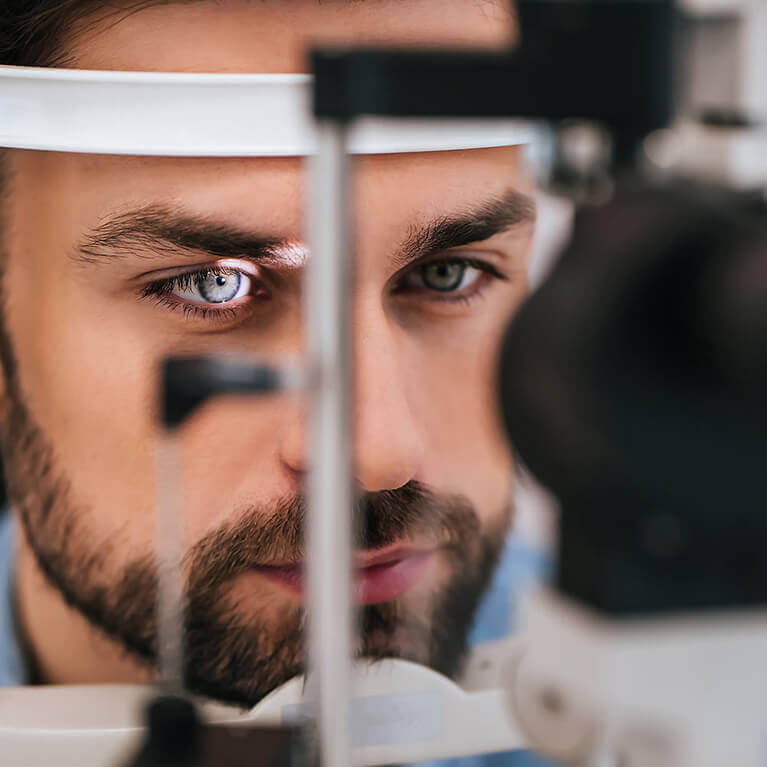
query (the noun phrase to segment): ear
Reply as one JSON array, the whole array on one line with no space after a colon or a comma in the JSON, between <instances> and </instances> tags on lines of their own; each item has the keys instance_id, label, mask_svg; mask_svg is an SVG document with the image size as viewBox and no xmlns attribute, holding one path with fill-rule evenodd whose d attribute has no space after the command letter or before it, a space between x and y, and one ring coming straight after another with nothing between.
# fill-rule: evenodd
<instances>
[{"instance_id":1,"label":"ear","mask_svg":"<svg viewBox=\"0 0 767 767\"><path fill-rule=\"evenodd\" d=\"M0 368L0 460L2 457L2 453L7 443L9 431L9 418L10 412L8 376L12 374L12 370L8 369L6 349L8 345L8 341L5 337L6 331L2 326L2 317L0 314L0 348ZM2 465L0 462L0 492L3 488L2 477Z\"/></svg>"}]
</instances>

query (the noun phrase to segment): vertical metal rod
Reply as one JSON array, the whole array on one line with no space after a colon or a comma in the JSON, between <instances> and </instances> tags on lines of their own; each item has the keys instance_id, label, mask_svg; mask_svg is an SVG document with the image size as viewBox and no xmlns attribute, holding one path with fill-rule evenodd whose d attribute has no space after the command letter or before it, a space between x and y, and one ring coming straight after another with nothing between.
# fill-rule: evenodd
<instances>
[{"instance_id":1,"label":"vertical metal rod","mask_svg":"<svg viewBox=\"0 0 767 767\"><path fill-rule=\"evenodd\" d=\"M183 493L182 476L177 438L170 434L161 436L157 446L156 470L157 474L157 499L155 545L158 578L156 611L157 635L157 660L160 684L171 694L181 693L183 688L184 642L184 577L182 568L184 519L183 514Z\"/></svg>"},{"instance_id":2,"label":"vertical metal rod","mask_svg":"<svg viewBox=\"0 0 767 767\"><path fill-rule=\"evenodd\" d=\"M352 524L353 492L351 462L351 295L352 267L349 244L348 199L348 164L345 125L330 121L318 123L318 149L310 164L309 235L311 252L306 311L311 400L307 542L308 564L308 648L310 687L319 727L321 767L351 767L349 714L353 620L352 615Z\"/></svg>"}]
</instances>

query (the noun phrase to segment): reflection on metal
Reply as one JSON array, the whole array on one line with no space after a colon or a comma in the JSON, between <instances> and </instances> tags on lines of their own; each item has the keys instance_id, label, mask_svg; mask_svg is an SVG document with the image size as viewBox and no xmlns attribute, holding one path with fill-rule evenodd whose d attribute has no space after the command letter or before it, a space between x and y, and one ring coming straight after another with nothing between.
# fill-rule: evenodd
<instances>
[{"instance_id":1,"label":"reflection on metal","mask_svg":"<svg viewBox=\"0 0 767 767\"><path fill-rule=\"evenodd\" d=\"M306 313L311 401L308 501L308 643L309 685L316 702L321 764L350 767L350 667L352 655L352 521L353 499L351 464L351 301L352 263L348 237L348 176L345 126L318 124L319 150L311 165L309 237L313 255L310 266Z\"/></svg>"}]
</instances>

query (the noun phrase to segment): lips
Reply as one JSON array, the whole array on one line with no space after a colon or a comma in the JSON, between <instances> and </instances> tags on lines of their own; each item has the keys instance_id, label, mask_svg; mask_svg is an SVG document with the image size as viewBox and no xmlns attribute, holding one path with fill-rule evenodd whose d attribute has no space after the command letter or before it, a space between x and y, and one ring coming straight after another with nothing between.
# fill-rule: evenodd
<instances>
[{"instance_id":1,"label":"lips","mask_svg":"<svg viewBox=\"0 0 767 767\"><path fill-rule=\"evenodd\" d=\"M420 550L398 546L385 549L361 553L355 556L354 601L360 605L375 604L394 600L411 589L424 573L434 553L434 550ZM303 598L304 594L303 568L301 564L265 566L256 568L256 572L269 580L282 586L296 595Z\"/></svg>"}]
</instances>

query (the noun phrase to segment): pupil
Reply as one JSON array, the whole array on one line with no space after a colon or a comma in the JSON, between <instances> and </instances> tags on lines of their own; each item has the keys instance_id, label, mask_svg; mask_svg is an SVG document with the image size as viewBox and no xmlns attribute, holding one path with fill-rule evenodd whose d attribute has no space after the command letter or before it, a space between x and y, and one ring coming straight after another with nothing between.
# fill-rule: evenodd
<instances>
[{"instance_id":1,"label":"pupil","mask_svg":"<svg viewBox=\"0 0 767 767\"><path fill-rule=\"evenodd\" d=\"M220 275L216 277L216 282L219 287L224 287L227 283L227 277L223 276L224 275Z\"/></svg>"}]
</instances>

